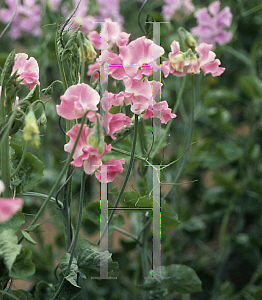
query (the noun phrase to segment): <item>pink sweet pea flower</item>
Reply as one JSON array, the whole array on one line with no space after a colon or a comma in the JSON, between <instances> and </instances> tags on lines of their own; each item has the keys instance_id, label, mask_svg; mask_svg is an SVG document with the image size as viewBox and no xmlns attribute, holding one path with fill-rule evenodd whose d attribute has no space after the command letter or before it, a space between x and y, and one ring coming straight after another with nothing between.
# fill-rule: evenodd
<instances>
[{"instance_id":1,"label":"pink sweet pea flower","mask_svg":"<svg viewBox=\"0 0 262 300\"><path fill-rule=\"evenodd\" d=\"M126 88L124 93L125 97L125 103L128 104L131 102L131 111L136 114L140 114L149 107L149 105L153 103L153 100L158 92L162 85L160 82L154 81L150 81L150 83L146 77L144 81L132 79L131 78L127 78L123 80ZM131 95L130 99L128 96Z\"/></svg>"},{"instance_id":2,"label":"pink sweet pea flower","mask_svg":"<svg viewBox=\"0 0 262 300\"><path fill-rule=\"evenodd\" d=\"M199 37L199 43L203 43L212 44L213 50L216 46L216 43L223 45L227 43L231 40L232 36L232 32L228 32L223 28L228 28L231 26L232 18L232 14L229 7L227 6L219 13L220 5L220 1L215 1L209 5L208 9L205 7L197 10L194 15L197 18L198 26L191 29L192 34Z\"/></svg>"},{"instance_id":3,"label":"pink sweet pea flower","mask_svg":"<svg viewBox=\"0 0 262 300\"><path fill-rule=\"evenodd\" d=\"M103 144L102 154L99 153L98 146L98 142L96 143L97 145L89 145L88 140L89 136L93 133L93 129L86 126L86 124L83 127L76 149L73 155L73 160L70 164L76 167L84 167L84 171L88 174L92 174L102 163L101 159L107 152L111 150L111 145ZM81 125L77 124L71 129L66 133L70 137L70 141L64 147L65 152L71 152L76 138ZM94 136L98 141L99 137Z\"/></svg>"},{"instance_id":4,"label":"pink sweet pea flower","mask_svg":"<svg viewBox=\"0 0 262 300\"><path fill-rule=\"evenodd\" d=\"M131 34L129 34L125 32L121 32L117 39L116 44L117 42L118 47L125 46L128 44L129 40L129 38Z\"/></svg>"},{"instance_id":5,"label":"pink sweet pea flower","mask_svg":"<svg viewBox=\"0 0 262 300\"><path fill-rule=\"evenodd\" d=\"M95 64L89 64L88 66L88 70L87 75L89 76L93 75L92 74L95 70L99 70L100 72L100 64L97 62L93 63ZM99 79L99 74L97 71L94 75L93 80L95 81Z\"/></svg>"},{"instance_id":6,"label":"pink sweet pea flower","mask_svg":"<svg viewBox=\"0 0 262 300\"><path fill-rule=\"evenodd\" d=\"M192 13L194 10L195 9L193 3L192 5L192 0L165 0L165 5L163 5L162 9L162 13L164 17L167 20L171 20L174 16L175 20L180 21L186 16Z\"/></svg>"},{"instance_id":7,"label":"pink sweet pea flower","mask_svg":"<svg viewBox=\"0 0 262 300\"><path fill-rule=\"evenodd\" d=\"M88 85L84 83L81 84L73 85L66 90L65 94L60 97L61 101L61 105L56 105L56 108L58 115L66 119L71 120L83 117L87 110L94 110L94 111L98 110L97 106L100 100L100 97L97 91L92 88ZM93 116L95 113L90 114Z\"/></svg>"},{"instance_id":8,"label":"pink sweet pea flower","mask_svg":"<svg viewBox=\"0 0 262 300\"><path fill-rule=\"evenodd\" d=\"M122 130L124 126L125 125L129 127L132 121L132 119L127 116L123 113L112 114L106 111L102 125L105 129L107 134L110 134L112 139L114 140L117 138L112 135Z\"/></svg>"},{"instance_id":9,"label":"pink sweet pea flower","mask_svg":"<svg viewBox=\"0 0 262 300\"><path fill-rule=\"evenodd\" d=\"M123 166L121 165L125 164L125 160L124 159L116 160L115 158L111 158L108 162L103 164L103 165L107 165L107 181L102 181L101 167L98 168L95 173L95 176L99 181L104 183L111 182L114 180L118 173L122 173L123 171Z\"/></svg>"},{"instance_id":10,"label":"pink sweet pea flower","mask_svg":"<svg viewBox=\"0 0 262 300\"><path fill-rule=\"evenodd\" d=\"M169 61L164 61L161 67L165 77L167 77L169 73L169 72L173 74L175 76L181 77L186 75L186 70L184 66L185 62L185 60L184 53L183 55L180 51L180 47L179 42L175 41L173 41L171 45L171 51L168 55L169 59Z\"/></svg>"},{"instance_id":11,"label":"pink sweet pea flower","mask_svg":"<svg viewBox=\"0 0 262 300\"><path fill-rule=\"evenodd\" d=\"M23 200L20 198L13 198L15 199L9 198L3 198L1 199L0 200L0 223L2 223L9 220L15 214L21 209L23 204Z\"/></svg>"},{"instance_id":12,"label":"pink sweet pea flower","mask_svg":"<svg viewBox=\"0 0 262 300\"><path fill-rule=\"evenodd\" d=\"M15 199L9 198L1 198L0 201L0 224L4 222L9 220L17 211L21 209L23 204L23 200L20 198L13 198ZM2 194L4 192L5 188L5 186L2 180L0 180L0 194Z\"/></svg>"},{"instance_id":13,"label":"pink sweet pea flower","mask_svg":"<svg viewBox=\"0 0 262 300\"><path fill-rule=\"evenodd\" d=\"M164 49L156 44L151 40L147 39L143 36L131 42L126 46L119 47L119 55L123 61L123 66L127 75L130 77L134 77L138 75L137 79L141 79L142 74L149 75L153 74L153 70L157 68L154 62L159 57L164 54ZM140 67L143 70L139 70Z\"/></svg>"},{"instance_id":14,"label":"pink sweet pea flower","mask_svg":"<svg viewBox=\"0 0 262 300\"><path fill-rule=\"evenodd\" d=\"M159 102L155 102L154 105L150 105L143 115L143 119L145 120L153 117L154 118L158 118L162 121L160 122L163 123L167 124L168 121L172 118L176 118L176 115L172 113L172 111L169 107L168 109L168 105L166 101L163 101Z\"/></svg>"},{"instance_id":15,"label":"pink sweet pea flower","mask_svg":"<svg viewBox=\"0 0 262 300\"><path fill-rule=\"evenodd\" d=\"M111 49L113 45L116 41L121 31L121 29L120 25L116 22L112 22L112 20L110 19L105 19L105 23L103 23L100 35L97 31L92 31L88 33L88 38L93 44L96 49L101 50Z\"/></svg>"},{"instance_id":16,"label":"pink sweet pea flower","mask_svg":"<svg viewBox=\"0 0 262 300\"><path fill-rule=\"evenodd\" d=\"M23 79L21 83L21 84L26 85L28 86L31 91L36 84L40 85L39 80L38 82L39 76L39 68L36 60L32 57L27 60L28 56L27 54L23 53L19 53L15 55L15 62L13 67L12 74L17 70L17 74L19 75L18 80L19 80Z\"/></svg>"},{"instance_id":17,"label":"pink sweet pea flower","mask_svg":"<svg viewBox=\"0 0 262 300\"><path fill-rule=\"evenodd\" d=\"M212 46L204 43L202 43L194 49L196 50L196 51L199 57L199 61L200 67L203 71L204 75L211 73L212 77L219 76L225 71L225 68L219 66L221 63L219 59L215 59L216 55L212 50L211 52Z\"/></svg>"}]
</instances>

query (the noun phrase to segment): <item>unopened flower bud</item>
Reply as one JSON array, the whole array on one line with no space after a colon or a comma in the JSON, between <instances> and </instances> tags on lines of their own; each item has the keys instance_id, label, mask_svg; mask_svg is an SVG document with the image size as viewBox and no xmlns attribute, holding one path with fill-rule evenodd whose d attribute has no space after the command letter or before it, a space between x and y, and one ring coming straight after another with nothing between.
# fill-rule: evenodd
<instances>
[{"instance_id":1,"label":"unopened flower bud","mask_svg":"<svg viewBox=\"0 0 262 300\"><path fill-rule=\"evenodd\" d=\"M33 112L32 108L30 108L29 113L26 115L25 120L25 126L23 132L23 137L25 141L31 141L32 146L38 148L40 143L39 129L37 123L34 112Z\"/></svg>"},{"instance_id":2,"label":"unopened flower bud","mask_svg":"<svg viewBox=\"0 0 262 300\"><path fill-rule=\"evenodd\" d=\"M84 39L84 45L83 43L84 49L84 60L88 62L86 63L93 63L94 59L96 58L97 54L94 48L92 43L87 39ZM80 52L80 58L81 56L81 50Z\"/></svg>"}]
</instances>

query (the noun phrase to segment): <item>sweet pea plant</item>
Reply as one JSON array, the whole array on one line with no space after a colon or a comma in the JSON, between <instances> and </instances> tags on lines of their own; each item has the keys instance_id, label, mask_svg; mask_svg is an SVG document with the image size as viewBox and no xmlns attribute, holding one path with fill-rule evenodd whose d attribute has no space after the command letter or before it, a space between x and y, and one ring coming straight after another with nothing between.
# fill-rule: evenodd
<instances>
[{"instance_id":1,"label":"sweet pea plant","mask_svg":"<svg viewBox=\"0 0 262 300\"><path fill-rule=\"evenodd\" d=\"M186 184L197 198L200 191L193 190L202 180L202 170L194 159L200 152L200 158L207 156L207 146L212 144L206 137L200 146L193 143L202 137L198 127L208 116L212 129L216 120L222 124L221 131L225 130L227 113L210 106L205 117L201 111L198 94L203 78L212 83L225 75L225 64L216 56L216 46L228 44L234 33L225 29L231 27L232 17L229 5L220 10L221 2L215 1L207 7L196 8L191 1L165 1L162 11L163 19L182 23L194 13L198 25L189 31L180 26L165 50L157 41L155 16L148 14L144 35L136 38L121 26L124 21L119 12L119 1L114 1L108 12L103 1L97 1L97 15L93 16L87 1L72 1L73 12L66 1L43 2L51 19L60 11L52 25L56 30L52 51L59 69L51 75L52 81L43 86L41 78L41 66L47 74L48 67L28 54L12 51L1 64L0 139L0 274L1 299L161 299L200 299L202 287L207 285L204 272L199 265L189 264L180 255L185 249L181 231L187 236L202 233L205 217L209 223L208 214L195 218L183 202L187 199L176 186ZM40 27L40 4L35 1L8 1L6 8L0 10L3 23L9 22L2 35L11 27L10 36L17 39L25 32L34 36L48 35L45 26ZM194 237L195 243L221 265L211 293L202 299L236 299L259 292L250 289L260 275L253 275L248 284L239 294L233 293L231 285L221 284L223 268L230 256L226 246L226 230L236 199L236 195L228 207L223 218L219 238L219 258L215 257L213 250ZM204 162L204 168L216 165L231 168L242 155L241 149L232 142L228 148L226 142L214 150L214 157ZM50 216L56 224L58 248L54 250L43 239L42 229ZM167 160L164 153L173 142L180 118L186 123L182 142L172 150L171 158ZM229 46L227 52L249 66L253 77L245 79L250 83L255 81L261 88L261 82L249 60ZM58 144L59 171L49 171L47 164L54 141ZM109 241L117 231L128 239L120 240L123 251L115 250ZM238 172L233 169L228 174L214 177L220 186L233 179ZM213 197L216 205L218 196L229 194L229 190L211 190L211 194L204 193L204 198ZM31 280L31 288L15 289L17 279ZM246 180L234 194L250 191L252 198L252 188ZM159 207L160 231L156 233L155 204ZM94 185L100 185L100 202L97 195L91 203ZM96 242L88 237L99 228L100 232ZM152 246L157 233L161 237L158 247ZM188 176L182 183L178 180L185 169ZM169 94L172 90L174 102L163 100ZM166 191L165 195L155 196L159 187ZM220 211L210 213L210 218L221 217ZM30 9L34 17L30 23L26 12ZM257 87L256 96L250 92L255 99L260 97L261 89ZM106 200L106 221L104 222L103 205ZM139 26L142 9L149 1L145 1L138 15ZM212 104L221 93L209 97ZM122 229L126 218L131 227ZM176 231L178 240L172 241L172 233ZM52 134L56 135L52 142L47 137ZM222 153L227 159L227 163L223 164ZM172 199L172 194L176 195L176 204ZM156 249L162 250L157 258ZM251 171L244 162L244 169ZM61 22L61 14L67 19ZM225 97L234 97L228 92ZM95 31L99 23L101 30ZM182 102L183 95L188 98ZM49 106L55 100L56 105ZM165 235L165 229L171 234Z\"/></svg>"}]
</instances>

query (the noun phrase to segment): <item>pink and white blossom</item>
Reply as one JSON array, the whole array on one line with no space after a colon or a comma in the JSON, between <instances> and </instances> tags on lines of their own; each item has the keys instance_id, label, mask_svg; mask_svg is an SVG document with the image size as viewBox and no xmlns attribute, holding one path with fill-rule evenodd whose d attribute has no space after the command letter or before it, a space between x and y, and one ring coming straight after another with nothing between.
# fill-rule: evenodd
<instances>
[{"instance_id":1,"label":"pink and white blossom","mask_svg":"<svg viewBox=\"0 0 262 300\"><path fill-rule=\"evenodd\" d=\"M97 106L100 100L100 97L97 91L92 88L88 85L84 83L81 84L73 85L66 90L65 94L60 97L61 101L61 105L56 105L56 108L58 115L66 119L71 120L83 117L85 113L89 110L97 111L98 110ZM90 113L90 117L94 116L94 113Z\"/></svg>"},{"instance_id":2,"label":"pink and white blossom","mask_svg":"<svg viewBox=\"0 0 262 300\"><path fill-rule=\"evenodd\" d=\"M38 64L34 57L30 57L28 60L28 55L24 53L19 53L15 55L15 62L13 67L12 74L16 71L17 71L18 76L19 74L18 80L22 79L21 84L26 85L28 86L31 91L36 84L40 85L39 80L39 69Z\"/></svg>"}]
</instances>

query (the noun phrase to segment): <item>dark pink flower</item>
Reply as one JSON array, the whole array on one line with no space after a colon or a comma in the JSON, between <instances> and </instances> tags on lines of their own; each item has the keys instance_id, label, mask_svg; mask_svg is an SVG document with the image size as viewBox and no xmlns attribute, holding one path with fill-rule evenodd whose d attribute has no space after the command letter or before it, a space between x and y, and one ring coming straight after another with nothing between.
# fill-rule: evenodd
<instances>
[{"instance_id":1,"label":"dark pink flower","mask_svg":"<svg viewBox=\"0 0 262 300\"><path fill-rule=\"evenodd\" d=\"M19 53L15 55L15 61L12 72L13 74L16 70L19 76L18 79L19 80L23 79L21 83L21 84L26 85L28 86L31 91L36 84L40 85L39 81L39 69L37 61L32 57L31 56L28 60L28 55L24 53Z\"/></svg>"},{"instance_id":2,"label":"dark pink flower","mask_svg":"<svg viewBox=\"0 0 262 300\"><path fill-rule=\"evenodd\" d=\"M71 120L83 117L85 113L89 110L94 110L94 111L98 110L97 106L100 100L100 97L97 91L90 87L89 85L82 83L83 84L72 85L66 90L65 94L60 97L61 101L61 105L56 105L57 114L66 119Z\"/></svg>"},{"instance_id":3,"label":"dark pink flower","mask_svg":"<svg viewBox=\"0 0 262 300\"><path fill-rule=\"evenodd\" d=\"M160 122L163 123L167 124L168 121L172 118L176 118L176 115L172 113L172 111L169 107L168 109L168 105L166 101L162 101L160 102L154 102L154 104L149 106L147 110L145 112L143 116L144 121L145 120L151 118L158 118L162 121Z\"/></svg>"},{"instance_id":4,"label":"dark pink flower","mask_svg":"<svg viewBox=\"0 0 262 300\"><path fill-rule=\"evenodd\" d=\"M110 182L111 182L114 180L118 173L122 173L123 171L123 166L121 165L125 164L125 160L124 159L116 160L115 158L111 158L108 162L103 164L104 165L108 166L107 167L106 170L104 167L102 171L101 172L101 167L98 168L95 173L96 178L101 182L105 183ZM107 174L101 174L105 169L107 172ZM105 182L104 180L102 181L103 178L107 178L107 180Z\"/></svg>"}]
</instances>

